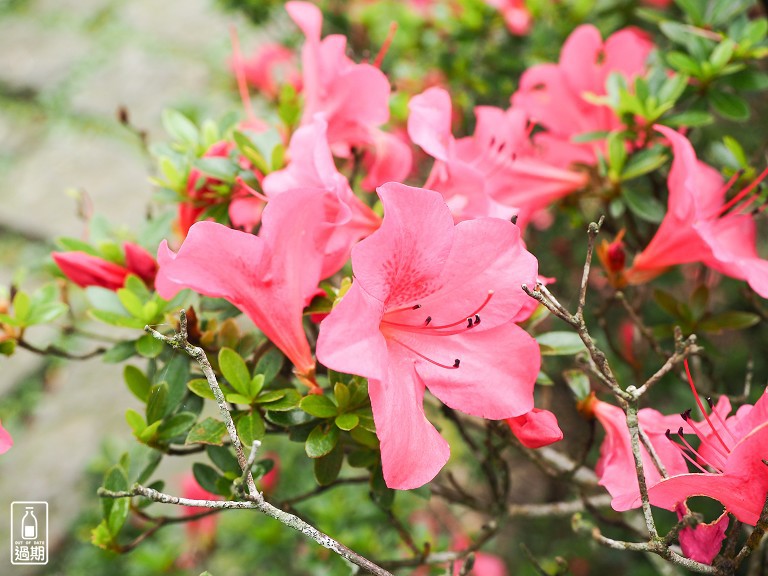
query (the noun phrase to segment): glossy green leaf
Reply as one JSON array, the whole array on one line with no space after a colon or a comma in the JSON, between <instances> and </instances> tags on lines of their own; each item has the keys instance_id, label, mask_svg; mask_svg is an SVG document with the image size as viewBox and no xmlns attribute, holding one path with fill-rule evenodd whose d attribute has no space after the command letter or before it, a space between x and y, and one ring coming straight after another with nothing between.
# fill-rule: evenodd
<instances>
[{"instance_id":1,"label":"glossy green leaf","mask_svg":"<svg viewBox=\"0 0 768 576\"><path fill-rule=\"evenodd\" d=\"M194 477L197 482L203 489L215 494L221 494L219 485L219 481L222 477L213 467L197 462L199 463L194 463L192 469Z\"/></svg>"},{"instance_id":2,"label":"glossy green leaf","mask_svg":"<svg viewBox=\"0 0 768 576\"><path fill-rule=\"evenodd\" d=\"M636 216L646 221L659 224L662 220L666 211L664 206L654 197L648 193L639 191L629 186L622 187L621 195L627 206Z\"/></svg>"},{"instance_id":3,"label":"glossy green leaf","mask_svg":"<svg viewBox=\"0 0 768 576\"><path fill-rule=\"evenodd\" d=\"M331 452L338 442L339 436L339 429L334 426L326 426L320 423L312 431L306 441L305 446L305 453L311 458L319 458Z\"/></svg>"},{"instance_id":4,"label":"glossy green leaf","mask_svg":"<svg viewBox=\"0 0 768 576\"><path fill-rule=\"evenodd\" d=\"M720 332L730 330L740 330L748 328L757 324L760 322L760 318L757 314L746 312L732 311L728 311L710 317L698 324L698 328L702 331L707 332Z\"/></svg>"},{"instance_id":5,"label":"glossy green leaf","mask_svg":"<svg viewBox=\"0 0 768 576\"><path fill-rule=\"evenodd\" d=\"M707 97L709 102L714 110L723 117L731 120L740 121L748 119L750 115L749 107L744 99L736 95L722 91L713 89L708 92Z\"/></svg>"},{"instance_id":6,"label":"glossy green leaf","mask_svg":"<svg viewBox=\"0 0 768 576\"><path fill-rule=\"evenodd\" d=\"M134 410L128 409L125 416L127 422L131 428L134 434L138 436L146 427L146 422L143 416Z\"/></svg>"},{"instance_id":7,"label":"glossy green leaf","mask_svg":"<svg viewBox=\"0 0 768 576\"><path fill-rule=\"evenodd\" d=\"M319 418L329 418L334 416L338 413L338 409L331 399L326 396L320 395L308 395L302 399L300 405L301 409L310 414Z\"/></svg>"},{"instance_id":8,"label":"glossy green leaf","mask_svg":"<svg viewBox=\"0 0 768 576\"><path fill-rule=\"evenodd\" d=\"M559 331L553 331L536 336L536 339L540 346L542 355L572 355L584 351L585 347L579 336L575 332Z\"/></svg>"},{"instance_id":9,"label":"glossy green leaf","mask_svg":"<svg viewBox=\"0 0 768 576\"><path fill-rule=\"evenodd\" d=\"M250 387L251 377L244 359L234 350L225 347L220 350L218 358L220 370L228 382L236 391L244 396L248 396Z\"/></svg>"},{"instance_id":10,"label":"glossy green leaf","mask_svg":"<svg viewBox=\"0 0 768 576\"><path fill-rule=\"evenodd\" d=\"M102 498L102 508L103 516L110 534L117 536L125 523L129 512L130 498ZM116 492L128 490L128 480L125 472L121 467L116 465L110 468L105 475L103 486L106 490Z\"/></svg>"},{"instance_id":11,"label":"glossy green leaf","mask_svg":"<svg viewBox=\"0 0 768 576\"><path fill-rule=\"evenodd\" d=\"M211 417L209 417L204 420L196 423L190 430L185 441L187 445L194 444L223 445L222 438L228 434L224 423Z\"/></svg>"},{"instance_id":12,"label":"glossy green leaf","mask_svg":"<svg viewBox=\"0 0 768 576\"><path fill-rule=\"evenodd\" d=\"M135 343L132 339L131 340L123 341L117 343L108 350L101 358L103 362L110 363L119 363L137 354Z\"/></svg>"},{"instance_id":13,"label":"glossy green leaf","mask_svg":"<svg viewBox=\"0 0 768 576\"><path fill-rule=\"evenodd\" d=\"M262 374L264 377L264 385L269 385L272 381L279 373L282 368L284 360L283 354L277 348L270 348L259 360L256 365L254 372L256 374Z\"/></svg>"},{"instance_id":14,"label":"glossy green leaf","mask_svg":"<svg viewBox=\"0 0 768 576\"><path fill-rule=\"evenodd\" d=\"M245 447L250 447L255 440L263 440L265 433L265 423L257 409L245 413L238 418L236 425L238 434Z\"/></svg>"},{"instance_id":15,"label":"glossy green leaf","mask_svg":"<svg viewBox=\"0 0 768 576\"><path fill-rule=\"evenodd\" d=\"M181 141L189 146L196 146L199 138L199 133L197 127L185 116L179 112L171 109L165 109L162 114L162 121L165 131L175 140Z\"/></svg>"},{"instance_id":16,"label":"glossy green leaf","mask_svg":"<svg viewBox=\"0 0 768 576\"><path fill-rule=\"evenodd\" d=\"M151 385L151 383L144 373L134 365L126 365L123 372L124 379L129 389L137 398L143 402L147 402Z\"/></svg>"},{"instance_id":17,"label":"glossy green leaf","mask_svg":"<svg viewBox=\"0 0 768 576\"><path fill-rule=\"evenodd\" d=\"M345 413L347 414L342 414L336 417L335 422L336 426L342 430L348 431L354 429L359 423L359 418L356 414L350 413Z\"/></svg>"},{"instance_id":18,"label":"glossy green leaf","mask_svg":"<svg viewBox=\"0 0 768 576\"><path fill-rule=\"evenodd\" d=\"M210 459L223 473L239 475L242 473L238 462L230 447L208 445L210 446L206 446L206 453Z\"/></svg>"},{"instance_id":19,"label":"glossy green leaf","mask_svg":"<svg viewBox=\"0 0 768 576\"><path fill-rule=\"evenodd\" d=\"M591 391L590 380L582 370L573 370L565 370L563 373L563 377L577 400L583 400L587 398Z\"/></svg>"},{"instance_id":20,"label":"glossy green leaf","mask_svg":"<svg viewBox=\"0 0 768 576\"><path fill-rule=\"evenodd\" d=\"M344 458L344 452L338 444L331 452L324 456L314 460L314 475L318 484L322 486L328 485L334 482L337 478L341 469Z\"/></svg>"},{"instance_id":21,"label":"glossy green leaf","mask_svg":"<svg viewBox=\"0 0 768 576\"><path fill-rule=\"evenodd\" d=\"M261 404L264 409L272 411L282 411L291 410L300 404L302 398L298 391L294 389L284 389L285 394L279 399L273 402L262 402Z\"/></svg>"},{"instance_id":22,"label":"glossy green leaf","mask_svg":"<svg viewBox=\"0 0 768 576\"><path fill-rule=\"evenodd\" d=\"M215 400L215 396L206 379L202 378L196 378L187 382L187 388L196 395L204 399Z\"/></svg>"},{"instance_id":23,"label":"glossy green leaf","mask_svg":"<svg viewBox=\"0 0 768 576\"><path fill-rule=\"evenodd\" d=\"M164 420L158 430L158 439L168 441L178 436L184 435L193 425L198 417L194 414L189 412L179 412Z\"/></svg>"},{"instance_id":24,"label":"glossy green leaf","mask_svg":"<svg viewBox=\"0 0 768 576\"><path fill-rule=\"evenodd\" d=\"M145 334L137 339L135 344L136 350L140 355L146 358L154 358L160 355L163 351L165 346L164 342L155 338L150 334Z\"/></svg>"},{"instance_id":25,"label":"glossy green leaf","mask_svg":"<svg viewBox=\"0 0 768 576\"><path fill-rule=\"evenodd\" d=\"M164 382L155 385L150 388L147 402L146 413L147 423L151 424L162 419L166 413L168 406L168 385Z\"/></svg>"}]
</instances>

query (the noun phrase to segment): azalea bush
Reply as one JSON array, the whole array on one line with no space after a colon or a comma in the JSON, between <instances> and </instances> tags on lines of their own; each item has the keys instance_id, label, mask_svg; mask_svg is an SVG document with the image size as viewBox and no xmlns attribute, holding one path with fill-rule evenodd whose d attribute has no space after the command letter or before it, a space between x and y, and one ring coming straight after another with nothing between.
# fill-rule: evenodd
<instances>
[{"instance_id":1,"label":"azalea bush","mask_svg":"<svg viewBox=\"0 0 768 576\"><path fill-rule=\"evenodd\" d=\"M224 2L266 28L277 22L285 35L245 52L239 44L252 30L233 31L230 66L237 111L215 120L168 109L162 118L168 141L153 143L156 193L145 228L128 237L92 217L85 239L61 238L48 268L57 279L35 290L15 285L2 304L0 352L11 357L18 348L74 360L96 356L112 364L138 403L125 409L125 432L135 447L112 458L99 481L100 517L87 519L91 543L114 555L102 562L127 563L149 545L174 550L163 526L185 524L184 554L155 552L155 570L234 573L253 565L266 573L587 574L622 566L621 573L760 574L766 568L763 535L768 525L768 402L764 393L768 266L759 232L766 207L764 117L768 21L762 7L748 1L550 2L546 1ZM180 494L169 492L157 467L163 459L183 459L188 472ZM95 324L120 339L95 346L80 336ZM61 336L46 347L37 341L37 325L55 326ZM13 438L0 427L0 450L10 449Z\"/></svg>"}]
</instances>

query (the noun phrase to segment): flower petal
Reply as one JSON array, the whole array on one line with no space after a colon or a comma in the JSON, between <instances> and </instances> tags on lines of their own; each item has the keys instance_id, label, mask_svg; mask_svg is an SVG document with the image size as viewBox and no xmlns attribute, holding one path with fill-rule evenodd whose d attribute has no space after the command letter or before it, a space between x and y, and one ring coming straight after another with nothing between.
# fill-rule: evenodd
<instances>
[{"instance_id":1,"label":"flower petal","mask_svg":"<svg viewBox=\"0 0 768 576\"><path fill-rule=\"evenodd\" d=\"M559 426L555 415L551 411L534 408L529 412L517 417L507 419L507 422L512 432L524 446L533 449L549 445L563 439L563 433Z\"/></svg>"}]
</instances>

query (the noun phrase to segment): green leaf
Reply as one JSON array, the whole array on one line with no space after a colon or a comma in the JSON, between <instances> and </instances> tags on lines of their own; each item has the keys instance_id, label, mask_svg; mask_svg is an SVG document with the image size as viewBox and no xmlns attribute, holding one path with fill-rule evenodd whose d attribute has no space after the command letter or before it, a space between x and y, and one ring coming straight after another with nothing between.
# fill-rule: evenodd
<instances>
[{"instance_id":1,"label":"green leaf","mask_svg":"<svg viewBox=\"0 0 768 576\"><path fill-rule=\"evenodd\" d=\"M646 221L654 223L660 223L666 213L664 206L654 197L647 193L638 191L629 186L622 188L621 194L628 208L638 217Z\"/></svg>"},{"instance_id":2,"label":"green leaf","mask_svg":"<svg viewBox=\"0 0 768 576\"><path fill-rule=\"evenodd\" d=\"M590 381L586 374L582 370L565 370L563 373L564 379L578 401L586 399L589 395L591 391Z\"/></svg>"},{"instance_id":3,"label":"green leaf","mask_svg":"<svg viewBox=\"0 0 768 576\"><path fill-rule=\"evenodd\" d=\"M355 428L359 423L359 418L356 414L348 413L346 414L342 414L336 417L335 422L336 426L342 430L349 431Z\"/></svg>"},{"instance_id":4,"label":"green leaf","mask_svg":"<svg viewBox=\"0 0 768 576\"><path fill-rule=\"evenodd\" d=\"M228 158L218 157L205 157L196 159L192 165L204 174L208 176L226 183L233 183L239 172L239 167Z\"/></svg>"},{"instance_id":5,"label":"green leaf","mask_svg":"<svg viewBox=\"0 0 768 576\"><path fill-rule=\"evenodd\" d=\"M102 508L103 516L110 534L115 536L119 533L127 518L129 510L130 498L102 498ZM115 465L106 472L103 483L103 487L107 490L115 492L124 491L128 490L128 482L126 474L122 467Z\"/></svg>"},{"instance_id":6,"label":"green leaf","mask_svg":"<svg viewBox=\"0 0 768 576\"><path fill-rule=\"evenodd\" d=\"M87 313L93 318L100 321L114 326L137 329L144 329L145 323L141 320L122 314L104 310L90 309Z\"/></svg>"},{"instance_id":7,"label":"green leaf","mask_svg":"<svg viewBox=\"0 0 768 576\"><path fill-rule=\"evenodd\" d=\"M314 420L314 417L299 409L290 409L292 410L280 411L267 411L265 416L268 421L276 425L288 428L304 425Z\"/></svg>"},{"instance_id":8,"label":"green leaf","mask_svg":"<svg viewBox=\"0 0 768 576\"><path fill-rule=\"evenodd\" d=\"M138 436L139 441L146 444L153 443L156 439L157 432L162 422L163 421L159 420L151 424L146 427Z\"/></svg>"},{"instance_id":9,"label":"green leaf","mask_svg":"<svg viewBox=\"0 0 768 576\"><path fill-rule=\"evenodd\" d=\"M264 375L264 385L270 384L275 377L279 373L282 368L284 360L283 354L277 348L271 348L258 361L255 368L254 373Z\"/></svg>"},{"instance_id":10,"label":"green leaf","mask_svg":"<svg viewBox=\"0 0 768 576\"><path fill-rule=\"evenodd\" d=\"M688 76L699 77L702 75L702 69L698 62L682 52L672 51L666 54L667 63L678 72Z\"/></svg>"},{"instance_id":11,"label":"green leaf","mask_svg":"<svg viewBox=\"0 0 768 576\"><path fill-rule=\"evenodd\" d=\"M272 403L285 397L289 389L283 389L281 390L268 390L262 393L256 398L256 402L266 404ZM260 377L263 375L256 375Z\"/></svg>"},{"instance_id":12,"label":"green leaf","mask_svg":"<svg viewBox=\"0 0 768 576\"><path fill-rule=\"evenodd\" d=\"M723 144L734 157L737 163L740 167L747 168L749 164L745 153L740 143L733 137L727 135L723 137Z\"/></svg>"},{"instance_id":13,"label":"green leaf","mask_svg":"<svg viewBox=\"0 0 768 576\"><path fill-rule=\"evenodd\" d=\"M554 381L544 372L540 370L536 380L536 384L546 386L554 386Z\"/></svg>"},{"instance_id":14,"label":"green leaf","mask_svg":"<svg viewBox=\"0 0 768 576\"><path fill-rule=\"evenodd\" d=\"M334 393L335 401L340 411L345 411L349 405L351 397L349 389L346 385L340 382L334 383Z\"/></svg>"},{"instance_id":15,"label":"green leaf","mask_svg":"<svg viewBox=\"0 0 768 576\"><path fill-rule=\"evenodd\" d=\"M748 119L750 115L749 108L745 100L738 96L720 90L712 89L707 94L708 101L716 112L725 118L737 121L742 121Z\"/></svg>"},{"instance_id":16,"label":"green leaf","mask_svg":"<svg viewBox=\"0 0 768 576\"><path fill-rule=\"evenodd\" d=\"M158 431L158 439L167 441L184 434L190 429L198 417L194 414L189 412L180 412L163 421Z\"/></svg>"},{"instance_id":17,"label":"green leaf","mask_svg":"<svg viewBox=\"0 0 768 576\"><path fill-rule=\"evenodd\" d=\"M151 385L149 380L144 373L135 366L131 365L126 365L123 373L124 379L129 389L137 398L143 402L147 402Z\"/></svg>"},{"instance_id":18,"label":"green leaf","mask_svg":"<svg viewBox=\"0 0 768 576\"><path fill-rule=\"evenodd\" d=\"M11 356L14 352L16 348L17 340L9 338L0 342L0 355Z\"/></svg>"},{"instance_id":19,"label":"green leaf","mask_svg":"<svg viewBox=\"0 0 768 576\"><path fill-rule=\"evenodd\" d=\"M675 318L681 318L680 303L670 294L661 290L656 289L653 293L653 297L656 303L666 312L671 316Z\"/></svg>"},{"instance_id":20,"label":"green leaf","mask_svg":"<svg viewBox=\"0 0 768 576\"><path fill-rule=\"evenodd\" d=\"M25 325L30 326L38 324L43 324L51 322L67 312L69 308L67 305L61 302L33 302L32 308L26 320Z\"/></svg>"},{"instance_id":21,"label":"green leaf","mask_svg":"<svg viewBox=\"0 0 768 576\"><path fill-rule=\"evenodd\" d=\"M553 331L536 336L536 339L540 346L542 355L572 355L584 351L585 347L579 336L575 332L559 331Z\"/></svg>"},{"instance_id":22,"label":"green leaf","mask_svg":"<svg viewBox=\"0 0 768 576\"><path fill-rule=\"evenodd\" d=\"M265 435L265 424L258 410L255 410L242 414L237 421L236 426L238 434L241 440L246 447L250 447L255 440L262 440Z\"/></svg>"},{"instance_id":23,"label":"green leaf","mask_svg":"<svg viewBox=\"0 0 768 576\"><path fill-rule=\"evenodd\" d=\"M230 385L239 393L244 396L249 397L249 393L251 377L245 362L239 354L230 348L225 347L220 350L218 358L220 370ZM251 403L249 398L245 403Z\"/></svg>"},{"instance_id":24,"label":"green leaf","mask_svg":"<svg viewBox=\"0 0 768 576\"><path fill-rule=\"evenodd\" d=\"M710 124L714 122L714 117L709 113L705 111L693 110L682 112L682 113L672 115L665 117L663 123L671 127L679 127L683 126L688 127L698 127Z\"/></svg>"},{"instance_id":25,"label":"green leaf","mask_svg":"<svg viewBox=\"0 0 768 576\"><path fill-rule=\"evenodd\" d=\"M697 325L699 329L706 332L714 332L718 333L727 330L740 330L748 328L755 325L760 322L760 316L748 312L730 311L718 314L704 320Z\"/></svg>"},{"instance_id":26,"label":"green leaf","mask_svg":"<svg viewBox=\"0 0 768 576\"><path fill-rule=\"evenodd\" d=\"M149 392L149 396L147 402L146 413L147 423L151 424L162 419L166 413L168 405L167 399L168 397L168 386L164 381L151 387Z\"/></svg>"},{"instance_id":27,"label":"green leaf","mask_svg":"<svg viewBox=\"0 0 768 576\"><path fill-rule=\"evenodd\" d=\"M675 74L666 79L659 89L658 96L662 103L675 103L682 95L688 85L689 77L683 74Z\"/></svg>"},{"instance_id":28,"label":"green leaf","mask_svg":"<svg viewBox=\"0 0 768 576\"><path fill-rule=\"evenodd\" d=\"M229 447L208 445L206 448L206 452L211 461L225 474L233 474L238 476L242 473L236 457L234 455Z\"/></svg>"},{"instance_id":29,"label":"green leaf","mask_svg":"<svg viewBox=\"0 0 768 576\"><path fill-rule=\"evenodd\" d=\"M148 322L144 317L143 311L144 309L144 302L133 292L127 289L123 288L117 291L117 295L121 303L128 313L135 317L140 319L145 322Z\"/></svg>"},{"instance_id":30,"label":"green leaf","mask_svg":"<svg viewBox=\"0 0 768 576\"><path fill-rule=\"evenodd\" d=\"M256 374L250 381L248 387L248 392L247 396L252 399L254 399L258 397L264 385L264 376L261 374Z\"/></svg>"},{"instance_id":31,"label":"green leaf","mask_svg":"<svg viewBox=\"0 0 768 576\"><path fill-rule=\"evenodd\" d=\"M189 120L186 116L172 109L165 109L162 114L162 123L166 132L175 140L178 140L190 146L196 146L199 138L199 133L197 128L194 123Z\"/></svg>"},{"instance_id":32,"label":"green leaf","mask_svg":"<svg viewBox=\"0 0 768 576\"><path fill-rule=\"evenodd\" d=\"M715 69L720 70L726 66L733 56L736 45L732 40L727 38L716 46L709 58L709 61Z\"/></svg>"},{"instance_id":33,"label":"green leaf","mask_svg":"<svg viewBox=\"0 0 768 576\"><path fill-rule=\"evenodd\" d=\"M375 449L379 449L379 442L375 433L365 429L361 426L358 426L350 431L351 437L359 444L368 448Z\"/></svg>"},{"instance_id":34,"label":"green leaf","mask_svg":"<svg viewBox=\"0 0 768 576\"><path fill-rule=\"evenodd\" d=\"M210 466L198 462L193 464L193 474L196 481L203 489L215 494L222 494L219 485L219 481L223 478L215 469Z\"/></svg>"},{"instance_id":35,"label":"green leaf","mask_svg":"<svg viewBox=\"0 0 768 576\"><path fill-rule=\"evenodd\" d=\"M139 436L146 427L146 422L144 418L139 413L132 409L128 409L125 416L127 422L136 436Z\"/></svg>"},{"instance_id":36,"label":"green leaf","mask_svg":"<svg viewBox=\"0 0 768 576\"><path fill-rule=\"evenodd\" d=\"M343 463L344 452L338 444L332 451L325 456L318 458L314 460L314 475L316 480L319 485L323 486L331 484L337 479Z\"/></svg>"},{"instance_id":37,"label":"green leaf","mask_svg":"<svg viewBox=\"0 0 768 576\"><path fill-rule=\"evenodd\" d=\"M135 343L136 351L142 356L146 358L154 358L160 355L164 348L165 344L161 341L155 338L150 334L145 334L137 339Z\"/></svg>"},{"instance_id":38,"label":"green leaf","mask_svg":"<svg viewBox=\"0 0 768 576\"><path fill-rule=\"evenodd\" d=\"M311 458L318 458L324 456L332 451L338 442L339 436L339 429L334 426L326 426L320 423L312 431L309 435L305 444L305 453Z\"/></svg>"},{"instance_id":39,"label":"green leaf","mask_svg":"<svg viewBox=\"0 0 768 576\"><path fill-rule=\"evenodd\" d=\"M15 295L12 302L13 312L13 318L17 321L19 326L26 326L31 306L31 297L25 292L20 290Z\"/></svg>"},{"instance_id":40,"label":"green leaf","mask_svg":"<svg viewBox=\"0 0 768 576\"><path fill-rule=\"evenodd\" d=\"M391 509L395 496L395 490L391 489L387 487L382 475L381 466L378 466L371 478L371 494L375 503L383 509Z\"/></svg>"},{"instance_id":41,"label":"green leaf","mask_svg":"<svg viewBox=\"0 0 768 576\"><path fill-rule=\"evenodd\" d=\"M301 400L300 406L302 410L314 416L321 418L329 418L335 416L338 412L338 407L327 396L319 395L308 395Z\"/></svg>"},{"instance_id":42,"label":"green leaf","mask_svg":"<svg viewBox=\"0 0 768 576\"><path fill-rule=\"evenodd\" d=\"M188 445L194 444L223 445L222 439L227 433L226 427L224 423L213 418L209 417L204 420L194 425L188 434L185 443Z\"/></svg>"},{"instance_id":43,"label":"green leaf","mask_svg":"<svg viewBox=\"0 0 768 576\"><path fill-rule=\"evenodd\" d=\"M704 23L704 15L702 9L705 5L701 0L675 0L675 2L680 8L689 18L695 25L700 25Z\"/></svg>"},{"instance_id":44,"label":"green leaf","mask_svg":"<svg viewBox=\"0 0 768 576\"><path fill-rule=\"evenodd\" d=\"M285 392L282 398L274 402L261 402L263 408L270 411L284 411L291 410L299 406L302 397L296 389L284 389L279 392Z\"/></svg>"},{"instance_id":45,"label":"green leaf","mask_svg":"<svg viewBox=\"0 0 768 576\"><path fill-rule=\"evenodd\" d=\"M131 340L123 341L117 343L108 350L101 358L104 363L119 363L135 355L136 353L135 341Z\"/></svg>"},{"instance_id":46,"label":"green leaf","mask_svg":"<svg viewBox=\"0 0 768 576\"><path fill-rule=\"evenodd\" d=\"M574 143L587 143L596 141L603 140L608 137L610 131L603 130L597 131L587 132L571 136L570 141Z\"/></svg>"},{"instance_id":47,"label":"green leaf","mask_svg":"<svg viewBox=\"0 0 768 576\"><path fill-rule=\"evenodd\" d=\"M621 175L621 181L627 181L633 179L653 171L662 166L668 158L661 148L645 149L632 155L628 162L627 162Z\"/></svg>"},{"instance_id":48,"label":"green leaf","mask_svg":"<svg viewBox=\"0 0 768 576\"><path fill-rule=\"evenodd\" d=\"M215 396L208 383L206 379L197 378L197 379L190 380L187 384L187 388L193 393L198 396L205 399L215 400Z\"/></svg>"},{"instance_id":49,"label":"green leaf","mask_svg":"<svg viewBox=\"0 0 768 576\"><path fill-rule=\"evenodd\" d=\"M251 399L240 394L234 393L225 393L225 397L226 401L234 404L238 404L251 405Z\"/></svg>"}]
</instances>

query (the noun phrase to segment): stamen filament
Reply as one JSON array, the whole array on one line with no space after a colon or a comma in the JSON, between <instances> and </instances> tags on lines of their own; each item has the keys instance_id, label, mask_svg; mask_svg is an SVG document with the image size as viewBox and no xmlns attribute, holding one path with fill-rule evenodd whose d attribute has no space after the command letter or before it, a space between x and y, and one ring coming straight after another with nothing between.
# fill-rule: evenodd
<instances>
[{"instance_id":1,"label":"stamen filament","mask_svg":"<svg viewBox=\"0 0 768 576\"><path fill-rule=\"evenodd\" d=\"M440 363L431 359L399 340L395 338L388 338L397 343L418 356L423 359L433 364L442 368L453 370L454 369L458 369L460 364L460 359L455 359L453 365L448 365Z\"/></svg>"},{"instance_id":2,"label":"stamen filament","mask_svg":"<svg viewBox=\"0 0 768 576\"><path fill-rule=\"evenodd\" d=\"M381 47L373 63L373 67L380 69L384 58L386 55L390 47L398 26L396 21L391 22L388 34Z\"/></svg>"},{"instance_id":3,"label":"stamen filament","mask_svg":"<svg viewBox=\"0 0 768 576\"><path fill-rule=\"evenodd\" d=\"M727 453L723 453L716 443L708 441L706 436L696 424L690 419L690 410L689 410L680 415L690 426L693 430L695 434L700 440L702 445L706 444L713 450L713 454L718 456L718 457L723 465L725 460L727 460Z\"/></svg>"},{"instance_id":4,"label":"stamen filament","mask_svg":"<svg viewBox=\"0 0 768 576\"><path fill-rule=\"evenodd\" d=\"M235 72L240 97L248 119L252 121L257 119L254 111L248 90L247 83L237 31L234 25L230 27L230 32Z\"/></svg>"},{"instance_id":5,"label":"stamen filament","mask_svg":"<svg viewBox=\"0 0 768 576\"><path fill-rule=\"evenodd\" d=\"M687 453L685 449L672 439L671 431L667 429L666 436L668 439L680 452L685 459L695 467L704 473L710 473L700 465Z\"/></svg>"},{"instance_id":6,"label":"stamen filament","mask_svg":"<svg viewBox=\"0 0 768 576\"><path fill-rule=\"evenodd\" d=\"M697 450L693 448L690 444L685 438L683 434L682 428L680 428L677 434L680 440L683 444L689 451L706 465L720 472L725 463L720 461L716 465L711 462L702 456ZM715 452L714 455L718 455Z\"/></svg>"},{"instance_id":7,"label":"stamen filament","mask_svg":"<svg viewBox=\"0 0 768 576\"><path fill-rule=\"evenodd\" d=\"M429 326L429 330L439 330L456 326L461 325L475 318L474 324L479 323L479 317L478 313L488 304L494 294L494 290L489 290L487 295L484 301L476 310L456 321L448 324L428 326L431 323L432 317L428 316L425 322L424 326L416 326L412 324L388 321L390 320L382 320L380 323L403 329L407 331L420 331ZM454 334L461 332L473 326L468 325L459 330L440 333L445 335ZM415 309L412 305L406 308L396 309L386 312L389 314L409 309Z\"/></svg>"},{"instance_id":8,"label":"stamen filament","mask_svg":"<svg viewBox=\"0 0 768 576\"><path fill-rule=\"evenodd\" d=\"M235 181L237 185L243 188L252 195L265 202L269 202L269 198L259 192L247 184L242 178L243 177L238 176Z\"/></svg>"},{"instance_id":9,"label":"stamen filament","mask_svg":"<svg viewBox=\"0 0 768 576\"><path fill-rule=\"evenodd\" d=\"M716 216L720 216L741 200L755 188L768 174L768 166L756 179L720 208ZM729 181L726 185L728 189L733 183L741 175L738 171Z\"/></svg>"},{"instance_id":10,"label":"stamen filament","mask_svg":"<svg viewBox=\"0 0 768 576\"><path fill-rule=\"evenodd\" d=\"M699 408L710 427L713 433L722 445L726 452L729 453L730 449L725 443L713 425L704 409L695 387L689 368L688 360L687 357L684 361L684 365L691 390Z\"/></svg>"},{"instance_id":11,"label":"stamen filament","mask_svg":"<svg viewBox=\"0 0 768 576\"><path fill-rule=\"evenodd\" d=\"M727 433L734 444L738 443L737 439L734 436L730 431L725 421L715 409L714 403L711 398L707 397L706 399L712 413L720 423L724 431Z\"/></svg>"}]
</instances>

